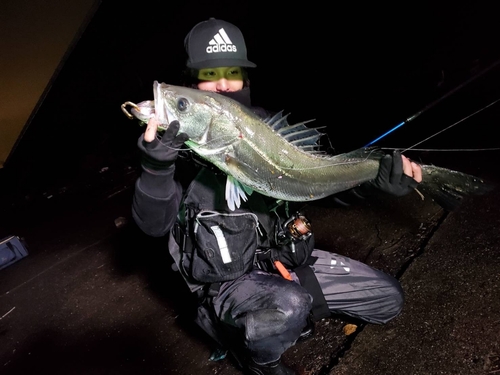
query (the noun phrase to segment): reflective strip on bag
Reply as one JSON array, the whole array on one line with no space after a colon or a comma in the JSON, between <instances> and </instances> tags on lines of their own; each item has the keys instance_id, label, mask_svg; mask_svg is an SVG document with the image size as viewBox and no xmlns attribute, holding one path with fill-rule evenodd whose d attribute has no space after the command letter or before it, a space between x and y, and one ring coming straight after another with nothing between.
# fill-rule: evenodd
<instances>
[{"instance_id":1,"label":"reflective strip on bag","mask_svg":"<svg viewBox=\"0 0 500 375\"><path fill-rule=\"evenodd\" d=\"M226 240L222 231L219 226L211 226L212 231L213 231L217 241L221 255L224 264L230 263L232 261L228 247Z\"/></svg>"}]
</instances>

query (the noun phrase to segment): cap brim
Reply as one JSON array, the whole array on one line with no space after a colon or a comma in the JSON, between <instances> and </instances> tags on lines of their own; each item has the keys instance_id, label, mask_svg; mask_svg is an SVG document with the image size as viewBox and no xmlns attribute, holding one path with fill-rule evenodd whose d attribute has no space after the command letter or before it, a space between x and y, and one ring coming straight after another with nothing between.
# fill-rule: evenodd
<instances>
[{"instance_id":1,"label":"cap brim","mask_svg":"<svg viewBox=\"0 0 500 375\"><path fill-rule=\"evenodd\" d=\"M195 63L187 62L187 67L195 69L217 68L218 67L247 67L252 68L256 67L256 64L247 60L235 59L226 59L222 58L222 59L207 60Z\"/></svg>"}]
</instances>

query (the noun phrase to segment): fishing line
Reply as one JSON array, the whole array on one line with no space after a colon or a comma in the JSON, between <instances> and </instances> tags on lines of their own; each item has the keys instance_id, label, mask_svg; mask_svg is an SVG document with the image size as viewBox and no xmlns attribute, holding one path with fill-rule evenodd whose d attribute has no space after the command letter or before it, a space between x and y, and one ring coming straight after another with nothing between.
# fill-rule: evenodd
<instances>
[{"instance_id":1,"label":"fishing line","mask_svg":"<svg viewBox=\"0 0 500 375\"><path fill-rule=\"evenodd\" d=\"M477 74L473 76L447 93L441 97L432 102L422 109L402 122L391 129L374 140L365 145L364 147L368 147L381 139L404 125L412 121L428 110L436 105L443 100L451 95L471 82L487 72L500 63L500 59L489 66Z\"/></svg>"},{"instance_id":2,"label":"fishing line","mask_svg":"<svg viewBox=\"0 0 500 375\"><path fill-rule=\"evenodd\" d=\"M496 148L487 148L467 149L418 149L412 148L411 151L427 151L446 152L448 151L451 152L475 151L473 152L481 151L496 151L500 150L500 147ZM386 150L401 150L401 148L396 148L384 147L381 149Z\"/></svg>"},{"instance_id":3,"label":"fishing line","mask_svg":"<svg viewBox=\"0 0 500 375\"><path fill-rule=\"evenodd\" d=\"M445 128L426 138L425 139L402 151L403 152L413 149L413 147L417 146L422 143L451 128L464 121L490 107L500 101L500 98L495 100L489 104L473 113L465 117L451 125Z\"/></svg>"}]
</instances>

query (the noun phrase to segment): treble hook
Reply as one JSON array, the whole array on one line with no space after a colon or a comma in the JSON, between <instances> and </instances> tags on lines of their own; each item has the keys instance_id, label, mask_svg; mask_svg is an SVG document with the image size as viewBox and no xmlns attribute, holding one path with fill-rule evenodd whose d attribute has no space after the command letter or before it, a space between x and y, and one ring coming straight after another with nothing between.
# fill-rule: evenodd
<instances>
[{"instance_id":1,"label":"treble hook","mask_svg":"<svg viewBox=\"0 0 500 375\"><path fill-rule=\"evenodd\" d=\"M131 113L127 111L126 107L129 106L130 106L137 111L140 112L140 109L137 104L133 103L134 102L127 101L121 105L121 108L125 115L130 119L134 119L134 117Z\"/></svg>"}]
</instances>

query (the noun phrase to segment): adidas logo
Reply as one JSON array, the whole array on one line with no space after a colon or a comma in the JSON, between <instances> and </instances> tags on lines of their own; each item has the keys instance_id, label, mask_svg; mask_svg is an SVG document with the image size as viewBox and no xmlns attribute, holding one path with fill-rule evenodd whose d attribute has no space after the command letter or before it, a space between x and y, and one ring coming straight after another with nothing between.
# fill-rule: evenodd
<instances>
[{"instance_id":1,"label":"adidas logo","mask_svg":"<svg viewBox=\"0 0 500 375\"><path fill-rule=\"evenodd\" d=\"M236 46L232 44L232 42L227 34L222 27L214 36L209 42L209 44L206 49L206 53L231 52L237 52Z\"/></svg>"}]
</instances>

